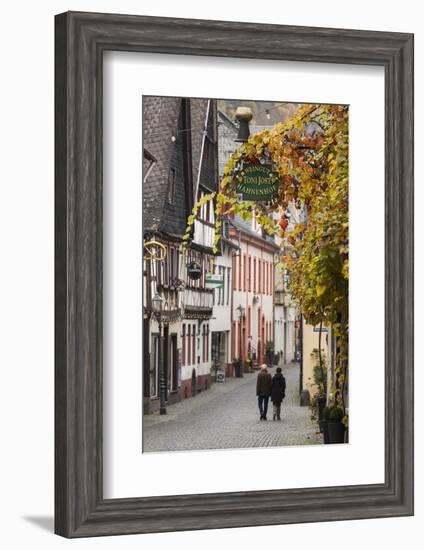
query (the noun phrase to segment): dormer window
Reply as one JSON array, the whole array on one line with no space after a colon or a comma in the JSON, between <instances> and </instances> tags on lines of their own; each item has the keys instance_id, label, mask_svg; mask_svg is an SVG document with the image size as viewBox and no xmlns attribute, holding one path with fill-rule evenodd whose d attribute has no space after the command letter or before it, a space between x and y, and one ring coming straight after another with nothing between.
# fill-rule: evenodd
<instances>
[{"instance_id":1,"label":"dormer window","mask_svg":"<svg viewBox=\"0 0 424 550\"><path fill-rule=\"evenodd\" d=\"M173 168L171 168L169 173L168 180L168 201L172 203L173 203L175 195L176 179L176 170Z\"/></svg>"}]
</instances>

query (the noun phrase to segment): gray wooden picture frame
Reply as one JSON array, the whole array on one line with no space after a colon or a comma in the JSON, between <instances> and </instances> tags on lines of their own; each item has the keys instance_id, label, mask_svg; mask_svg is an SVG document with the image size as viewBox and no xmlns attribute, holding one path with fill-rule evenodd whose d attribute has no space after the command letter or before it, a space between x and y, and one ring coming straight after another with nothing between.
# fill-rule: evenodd
<instances>
[{"instance_id":1,"label":"gray wooden picture frame","mask_svg":"<svg viewBox=\"0 0 424 550\"><path fill-rule=\"evenodd\" d=\"M413 35L388 32L363 31L87 13L69 12L55 16L55 405L55 533L67 537L78 537L294 523L413 515ZM382 484L154 497L104 500L102 493L102 89L102 55L105 50L117 50L333 63L379 65L385 68L385 480Z\"/></svg>"}]
</instances>

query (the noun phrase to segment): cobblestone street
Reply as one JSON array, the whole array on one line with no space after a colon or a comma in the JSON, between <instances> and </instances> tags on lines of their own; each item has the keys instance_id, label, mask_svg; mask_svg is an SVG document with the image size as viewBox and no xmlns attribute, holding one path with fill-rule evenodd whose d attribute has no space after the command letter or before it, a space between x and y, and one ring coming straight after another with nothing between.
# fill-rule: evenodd
<instances>
[{"instance_id":1,"label":"cobblestone street","mask_svg":"<svg viewBox=\"0 0 424 550\"><path fill-rule=\"evenodd\" d=\"M311 420L309 407L299 407L298 387L299 379L299 365L284 365L283 372L287 382L286 396L282 405L280 422L272 420L272 405L271 401L268 411L268 421L260 421L256 395L256 373L245 374L243 379L231 378L222 384L216 383L208 391L168 407L167 416L161 416L157 413L144 416L143 423L143 452L195 450L317 444L322 443L322 437L317 433L316 426ZM275 368L269 370L274 375Z\"/></svg>"}]
</instances>

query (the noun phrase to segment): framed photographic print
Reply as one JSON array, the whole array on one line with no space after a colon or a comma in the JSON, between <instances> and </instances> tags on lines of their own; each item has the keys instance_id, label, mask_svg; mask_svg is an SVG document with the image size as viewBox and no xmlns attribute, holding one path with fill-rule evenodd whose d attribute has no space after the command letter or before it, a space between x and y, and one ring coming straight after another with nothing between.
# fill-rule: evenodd
<instances>
[{"instance_id":1,"label":"framed photographic print","mask_svg":"<svg viewBox=\"0 0 424 550\"><path fill-rule=\"evenodd\" d=\"M71 12L56 16L56 165L56 178L55 532L61 536L78 537L412 515L413 500L413 36L408 34Z\"/></svg>"}]
</instances>

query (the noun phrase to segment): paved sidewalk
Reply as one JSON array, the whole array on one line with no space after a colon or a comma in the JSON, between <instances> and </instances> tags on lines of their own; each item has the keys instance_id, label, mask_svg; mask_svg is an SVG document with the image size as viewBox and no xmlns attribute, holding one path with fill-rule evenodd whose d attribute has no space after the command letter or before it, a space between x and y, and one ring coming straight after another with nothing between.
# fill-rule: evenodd
<instances>
[{"instance_id":1,"label":"paved sidewalk","mask_svg":"<svg viewBox=\"0 0 424 550\"><path fill-rule=\"evenodd\" d=\"M143 416L143 452L160 451L172 451L275 446L317 444L322 443L322 436L316 433L316 424L311 422L309 407L299 407L298 387L299 379L299 365L284 365L283 372L287 382L286 397L283 402L281 413L282 422L272 421L272 402L269 408L267 422L260 421L256 395L256 373L245 374L243 378L228 378L224 384L216 383L208 390L198 395L168 407L168 415L161 416L157 413ZM271 374L276 371L273 367Z\"/></svg>"}]
</instances>

